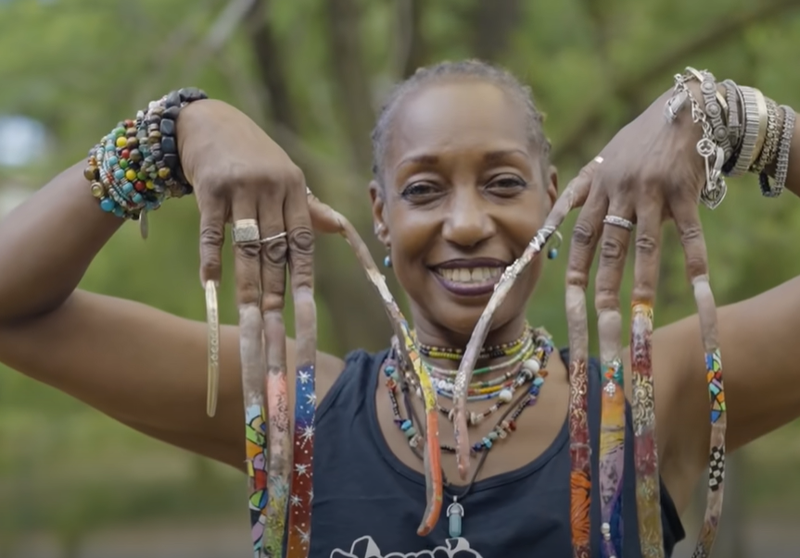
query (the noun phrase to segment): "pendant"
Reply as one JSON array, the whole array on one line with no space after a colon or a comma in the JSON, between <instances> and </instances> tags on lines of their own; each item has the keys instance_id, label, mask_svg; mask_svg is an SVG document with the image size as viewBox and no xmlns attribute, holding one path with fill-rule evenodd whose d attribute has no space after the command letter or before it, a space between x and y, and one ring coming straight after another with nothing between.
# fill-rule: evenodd
<instances>
[{"instance_id":1,"label":"pendant","mask_svg":"<svg viewBox=\"0 0 800 558\"><path fill-rule=\"evenodd\" d=\"M461 537L462 531L462 519L465 513L462 505L457 502L457 497L453 496L453 502L447 509L447 511L449 534L451 538L457 538Z\"/></svg>"}]
</instances>

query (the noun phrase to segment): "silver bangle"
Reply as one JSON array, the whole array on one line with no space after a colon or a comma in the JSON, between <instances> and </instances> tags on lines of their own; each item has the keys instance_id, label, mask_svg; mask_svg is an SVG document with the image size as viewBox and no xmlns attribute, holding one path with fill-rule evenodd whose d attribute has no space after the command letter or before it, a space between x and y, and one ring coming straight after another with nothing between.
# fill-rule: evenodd
<instances>
[{"instance_id":1,"label":"silver bangle","mask_svg":"<svg viewBox=\"0 0 800 558\"><path fill-rule=\"evenodd\" d=\"M779 141L777 158L775 178L774 184L770 185L768 176L763 171L759 177L763 195L767 197L776 197L780 195L784 188L788 173L789 157L795 127L796 117L795 111L789 106L782 105L780 108L784 111L784 117L782 133Z\"/></svg>"},{"instance_id":2,"label":"silver bangle","mask_svg":"<svg viewBox=\"0 0 800 558\"><path fill-rule=\"evenodd\" d=\"M701 90L705 106L704 111L711 121L712 131L712 135L715 141L723 150L725 161L731 156L732 150L729 138L729 131L723 120L723 111L721 106L716 97L717 91L716 83L714 77L710 72L702 71Z\"/></svg>"},{"instance_id":3,"label":"silver bangle","mask_svg":"<svg viewBox=\"0 0 800 558\"><path fill-rule=\"evenodd\" d=\"M766 129L766 106L763 95L759 90L750 87L742 86L738 88L743 98L744 123L744 131L738 158L730 176L740 176L747 173L758 153L759 143L763 143L763 136Z\"/></svg>"},{"instance_id":4,"label":"silver bangle","mask_svg":"<svg viewBox=\"0 0 800 558\"><path fill-rule=\"evenodd\" d=\"M765 99L767 111L767 129L763 148L751 170L755 173L759 173L765 169L776 157L781 135L781 131L778 125L778 106L772 99Z\"/></svg>"},{"instance_id":5,"label":"silver bangle","mask_svg":"<svg viewBox=\"0 0 800 558\"><path fill-rule=\"evenodd\" d=\"M738 87L734 81L727 79L721 83L726 89L726 97L728 105L728 122L729 140L731 144L732 152L735 153L738 149L741 136L741 125L739 119L738 103L739 99Z\"/></svg>"}]
</instances>

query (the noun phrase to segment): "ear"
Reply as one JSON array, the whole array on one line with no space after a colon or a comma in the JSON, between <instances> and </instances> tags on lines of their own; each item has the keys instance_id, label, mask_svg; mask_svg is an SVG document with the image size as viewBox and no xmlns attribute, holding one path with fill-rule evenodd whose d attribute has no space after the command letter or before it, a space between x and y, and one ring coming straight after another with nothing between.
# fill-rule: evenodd
<instances>
[{"instance_id":1,"label":"ear","mask_svg":"<svg viewBox=\"0 0 800 558\"><path fill-rule=\"evenodd\" d=\"M551 209L556 202L558 198L558 178L557 169L554 165L550 165L548 171L548 176L547 174L548 182L546 187L547 191L548 197L551 203Z\"/></svg>"},{"instance_id":2,"label":"ear","mask_svg":"<svg viewBox=\"0 0 800 558\"><path fill-rule=\"evenodd\" d=\"M390 244L390 237L388 224L386 220L386 207L384 197L385 195L380 185L373 179L369 185L369 189L372 205L372 212L375 231L375 234L379 241L388 249Z\"/></svg>"}]
</instances>

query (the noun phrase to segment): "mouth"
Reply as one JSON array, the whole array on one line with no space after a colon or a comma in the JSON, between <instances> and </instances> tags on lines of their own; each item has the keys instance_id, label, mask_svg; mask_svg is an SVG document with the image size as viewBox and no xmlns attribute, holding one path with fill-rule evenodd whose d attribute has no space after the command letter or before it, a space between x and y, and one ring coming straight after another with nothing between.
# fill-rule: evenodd
<instances>
[{"instance_id":1,"label":"mouth","mask_svg":"<svg viewBox=\"0 0 800 558\"><path fill-rule=\"evenodd\" d=\"M485 295L493 292L495 286L500 279L507 265L504 261L488 260L458 261L452 261L431 268L437 280L448 291L459 296L475 297Z\"/></svg>"}]
</instances>

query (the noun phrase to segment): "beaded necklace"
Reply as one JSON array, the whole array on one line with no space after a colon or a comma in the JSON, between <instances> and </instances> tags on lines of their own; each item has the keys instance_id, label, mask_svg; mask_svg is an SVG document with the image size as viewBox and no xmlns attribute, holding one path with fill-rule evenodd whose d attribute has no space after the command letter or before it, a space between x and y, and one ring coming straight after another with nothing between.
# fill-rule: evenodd
<instances>
[{"instance_id":1,"label":"beaded necklace","mask_svg":"<svg viewBox=\"0 0 800 558\"><path fill-rule=\"evenodd\" d=\"M491 359L514 355L520 351L528 338L531 336L531 327L526 323L523 333L516 339L510 342L492 346L484 347L479 354L478 360ZM430 358L453 360L461 360L464 354L464 350L459 348L451 348L420 344L414 332L412 339L420 355Z\"/></svg>"},{"instance_id":2,"label":"beaded necklace","mask_svg":"<svg viewBox=\"0 0 800 558\"><path fill-rule=\"evenodd\" d=\"M478 368L474 369L474 376L480 376L489 373L498 371L511 366L530 357L533 349L533 338L529 336L519 351L506 360L486 367ZM457 369L453 369L438 367L432 363L422 360L422 362L432 377L440 378L447 378L451 380L457 376Z\"/></svg>"},{"instance_id":3,"label":"beaded necklace","mask_svg":"<svg viewBox=\"0 0 800 558\"><path fill-rule=\"evenodd\" d=\"M536 340L536 346L534 351L536 366L526 369L520 364L520 377L528 377L526 381L520 382L519 387L529 383L530 387L517 397L497 422L495 426L482 440L471 447L471 453L480 454L480 458L468 485L459 495L455 495L446 512L448 519L450 537L460 537L462 533L462 520L465 511L462 502L471 490L489 452L496 441L507 438L516 428L516 421L526 408L535 404L547 374L545 368L548 359L553 350L552 339L543 328L531 332ZM386 384L395 423L407 438L410 447L418 458L424 459L418 448L423 439L414 425L421 423L410 400L410 396L413 376L407 370L402 375L396 354L397 341L393 340L393 349L382 364L381 369L386 379ZM449 453L456 453L456 447L440 443L440 449ZM398 388L401 392L406 414L405 418L401 412L397 392ZM472 424L477 424L492 412L488 410L477 414L483 417ZM498 402L489 409L500 407L504 402ZM442 472L445 485L452 488L447 480ZM453 413L450 409L446 414L452 418ZM413 390L421 397L419 389Z\"/></svg>"}]
</instances>

